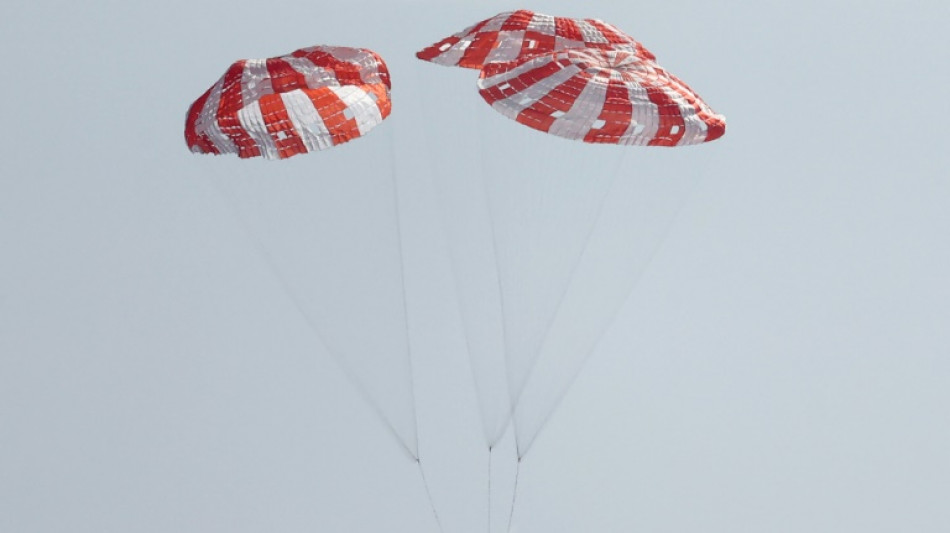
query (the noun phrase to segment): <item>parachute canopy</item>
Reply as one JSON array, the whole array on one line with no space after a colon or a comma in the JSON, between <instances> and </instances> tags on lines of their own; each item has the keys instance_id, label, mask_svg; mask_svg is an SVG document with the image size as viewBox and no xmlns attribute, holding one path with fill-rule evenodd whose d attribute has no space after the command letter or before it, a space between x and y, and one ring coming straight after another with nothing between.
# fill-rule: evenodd
<instances>
[{"instance_id":1,"label":"parachute canopy","mask_svg":"<svg viewBox=\"0 0 950 533\"><path fill-rule=\"evenodd\" d=\"M386 65L379 55L367 49L329 46L316 46L298 50L283 56L264 59L245 59L234 62L219 80L191 105L186 118L185 140L192 153L235 153L242 158L261 156L268 159L281 159L308 152L326 149L364 135L384 120L391 112L390 79Z\"/></svg>"},{"instance_id":2,"label":"parachute canopy","mask_svg":"<svg viewBox=\"0 0 950 533\"><path fill-rule=\"evenodd\" d=\"M655 60L653 54L630 36L611 25L598 19L578 19L551 16L526 10L505 12L480 22L419 51L416 55L420 59L443 65L479 69L488 63L513 61L529 56L568 49L579 48L625 50L643 59Z\"/></svg>"},{"instance_id":3,"label":"parachute canopy","mask_svg":"<svg viewBox=\"0 0 950 533\"><path fill-rule=\"evenodd\" d=\"M491 63L484 66L477 83L481 96L498 112L529 127L558 136L593 143L607 143L631 145L672 146L697 144L721 137L725 131L725 117L717 114L684 83L654 62L629 51L590 48L572 49L529 56L509 62Z\"/></svg>"}]
</instances>

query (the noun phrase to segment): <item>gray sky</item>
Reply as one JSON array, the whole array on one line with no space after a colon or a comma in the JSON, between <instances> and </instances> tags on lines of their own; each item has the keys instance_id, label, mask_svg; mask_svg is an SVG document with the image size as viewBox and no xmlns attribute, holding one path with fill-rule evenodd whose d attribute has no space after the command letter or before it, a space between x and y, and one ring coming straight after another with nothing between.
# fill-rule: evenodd
<instances>
[{"instance_id":1,"label":"gray sky","mask_svg":"<svg viewBox=\"0 0 950 533\"><path fill-rule=\"evenodd\" d=\"M294 189L268 172L340 176L357 159L365 176L395 160L402 220L419 449L445 531L486 531L486 450L466 347L438 186L440 165L478 132L432 133L443 116L426 109L424 95L444 87L463 109L484 107L484 126L504 138L514 127L477 100L473 75L420 63L414 51L499 11L523 7L557 15L603 18L636 37L728 119L727 135L709 146L661 152L633 148L623 156L620 176L687 174L697 182L643 276L521 465L513 531L938 532L950 522L950 428L946 414L950 399L950 221L941 118L947 115L950 56L943 37L950 12L945 3L788 2L710 3L551 2L528 4L369 1L355 4L192 2L22 2L0 19L0 40L9 52L0 97L0 338L0 530L22 532L438 531L416 467L321 342L282 285L307 293L303 305L313 316L329 287L360 286L357 272L328 285L334 266L308 255L316 271L273 268L294 264L294 239L253 214L285 214L276 199L293 197ZM183 146L182 129L186 109L236 58L269 56L320 43L373 48L388 61L393 77L393 116L368 136L339 149L276 164L194 156ZM513 444L509 436L494 454L494 531L503 531L512 484ZM325 312L339 338L379 339L346 317L365 309L355 304ZM626 199L636 198L632 177L607 201L603 217L621 224ZM306 214L313 225L335 205L324 196ZM270 193L260 180L271 178L281 193ZM351 224L340 233L374 232Z\"/></svg>"}]
</instances>

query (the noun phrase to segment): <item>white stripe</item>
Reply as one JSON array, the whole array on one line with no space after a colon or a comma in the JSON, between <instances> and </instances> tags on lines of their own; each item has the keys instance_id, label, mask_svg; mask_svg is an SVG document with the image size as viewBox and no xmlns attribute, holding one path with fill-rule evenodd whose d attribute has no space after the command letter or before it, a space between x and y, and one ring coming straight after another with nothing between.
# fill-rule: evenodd
<instances>
[{"instance_id":1,"label":"white stripe","mask_svg":"<svg viewBox=\"0 0 950 533\"><path fill-rule=\"evenodd\" d=\"M327 149L333 146L330 134L321 117L314 107L313 102L303 90L295 90L280 94L293 126L309 151L314 151Z\"/></svg>"},{"instance_id":2,"label":"white stripe","mask_svg":"<svg viewBox=\"0 0 950 533\"><path fill-rule=\"evenodd\" d=\"M579 73L580 69L574 64L557 71L550 76L533 84L521 91L507 98L496 101L492 106L497 110L510 118L515 119L519 113L541 99L555 88ZM545 63L542 61L530 61L533 67L537 67Z\"/></svg>"},{"instance_id":3,"label":"white stripe","mask_svg":"<svg viewBox=\"0 0 950 533\"><path fill-rule=\"evenodd\" d=\"M555 36L555 17L535 12L526 29L548 35Z\"/></svg>"},{"instance_id":4,"label":"white stripe","mask_svg":"<svg viewBox=\"0 0 950 533\"><path fill-rule=\"evenodd\" d=\"M285 57L284 60L297 72L304 76L306 84L309 88L316 88L340 84L334 71L315 65L310 59L303 57Z\"/></svg>"},{"instance_id":5,"label":"white stripe","mask_svg":"<svg viewBox=\"0 0 950 533\"><path fill-rule=\"evenodd\" d=\"M554 121L548 132L553 134L572 139L583 139L598 119L605 103L608 85L604 77L596 77L592 79L587 79L584 88L576 98L572 106L567 113Z\"/></svg>"},{"instance_id":6,"label":"white stripe","mask_svg":"<svg viewBox=\"0 0 950 533\"><path fill-rule=\"evenodd\" d=\"M349 85L338 87L330 87L330 90L334 92L343 102L350 111L355 119L361 136L365 134L383 121L383 117L375 101L362 87Z\"/></svg>"},{"instance_id":7,"label":"white stripe","mask_svg":"<svg viewBox=\"0 0 950 533\"><path fill-rule=\"evenodd\" d=\"M479 31L479 33L489 31L499 31L502 27L515 13L514 11L502 13L491 18Z\"/></svg>"},{"instance_id":8,"label":"white stripe","mask_svg":"<svg viewBox=\"0 0 950 533\"><path fill-rule=\"evenodd\" d=\"M509 70L503 71L493 76L485 78L479 78L477 81L477 87L481 89L504 84L528 71L533 70L562 57L559 53L557 56L553 55L547 55L540 57L532 58L517 65Z\"/></svg>"},{"instance_id":9,"label":"white stripe","mask_svg":"<svg viewBox=\"0 0 950 533\"><path fill-rule=\"evenodd\" d=\"M516 31L504 31L499 33L497 40L497 46L492 49L486 57L483 63L496 62L504 62L516 60L520 56L523 44L525 40L525 33L522 29Z\"/></svg>"},{"instance_id":10,"label":"white stripe","mask_svg":"<svg viewBox=\"0 0 950 533\"><path fill-rule=\"evenodd\" d=\"M360 78L363 83L382 83L378 61L374 55L368 51L360 48L356 48L332 46L320 47L321 50L330 54L338 61L349 63L359 67L359 74Z\"/></svg>"},{"instance_id":11,"label":"white stripe","mask_svg":"<svg viewBox=\"0 0 950 533\"><path fill-rule=\"evenodd\" d=\"M687 145L698 144L704 142L709 128L699 115L700 109L704 107L702 100L694 93L675 79L670 79L670 83L684 93L689 94L693 97L696 102L695 106L689 104L686 98L678 95L677 102L683 102L680 106L685 125L686 132L677 145Z\"/></svg>"},{"instance_id":12,"label":"white stripe","mask_svg":"<svg viewBox=\"0 0 950 533\"><path fill-rule=\"evenodd\" d=\"M588 43L610 43L605 37L602 32L585 20L575 20L576 24L583 35L583 40Z\"/></svg>"},{"instance_id":13,"label":"white stripe","mask_svg":"<svg viewBox=\"0 0 950 533\"><path fill-rule=\"evenodd\" d=\"M265 95L274 93L265 59L248 59L242 72L241 86L242 102L246 107L250 102L254 102Z\"/></svg>"},{"instance_id":14,"label":"white stripe","mask_svg":"<svg viewBox=\"0 0 950 533\"><path fill-rule=\"evenodd\" d=\"M238 153L238 149L235 143L226 135L222 131L217 121L217 113L221 98L224 80L223 75L214 86L211 91L208 99L196 120L195 128L197 132L206 134L218 151L223 154L232 153Z\"/></svg>"},{"instance_id":15,"label":"white stripe","mask_svg":"<svg viewBox=\"0 0 950 533\"><path fill-rule=\"evenodd\" d=\"M629 97L633 105L633 121L619 143L629 145L647 145L655 136L659 128L659 118L658 107L650 99L645 87L641 84L628 80L626 83L628 90ZM636 135L637 124L644 126L640 133Z\"/></svg>"},{"instance_id":16,"label":"white stripe","mask_svg":"<svg viewBox=\"0 0 950 533\"><path fill-rule=\"evenodd\" d=\"M479 33L487 31L498 31L504 23L514 12L506 12L495 16L491 19L476 33L474 29L478 24L473 25L458 33L452 36L461 39L445 51L441 51L439 55L432 59L431 61L438 64L449 66L457 66L462 59L466 51L473 43Z\"/></svg>"},{"instance_id":17,"label":"white stripe","mask_svg":"<svg viewBox=\"0 0 950 533\"><path fill-rule=\"evenodd\" d=\"M580 48L584 48L585 44L584 42L566 38L559 36L555 36L555 50L558 51L568 49Z\"/></svg>"},{"instance_id":18,"label":"white stripe","mask_svg":"<svg viewBox=\"0 0 950 533\"><path fill-rule=\"evenodd\" d=\"M676 88L678 87L685 92L685 88L675 82L663 73L660 83L660 88L677 106L684 123L682 136L677 143L679 146L697 143L696 137L699 133L699 126L697 126L697 122L702 125L703 135L703 139L705 136L705 126L699 118L695 109L690 105L686 99Z\"/></svg>"},{"instance_id":19,"label":"white stripe","mask_svg":"<svg viewBox=\"0 0 950 533\"><path fill-rule=\"evenodd\" d=\"M435 63L447 66L455 66L459 64L465 51L472 42L472 38L462 38L461 40L453 45L445 51L440 51L440 54L430 60Z\"/></svg>"}]
</instances>

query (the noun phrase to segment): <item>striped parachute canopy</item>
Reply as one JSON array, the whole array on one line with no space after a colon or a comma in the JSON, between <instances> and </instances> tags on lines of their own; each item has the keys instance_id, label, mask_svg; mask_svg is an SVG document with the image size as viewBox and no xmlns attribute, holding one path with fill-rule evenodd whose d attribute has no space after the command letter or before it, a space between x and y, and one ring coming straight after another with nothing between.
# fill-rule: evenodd
<instances>
[{"instance_id":1,"label":"striped parachute canopy","mask_svg":"<svg viewBox=\"0 0 950 533\"><path fill-rule=\"evenodd\" d=\"M298 50L288 55L264 59L245 59L234 62L219 80L191 105L186 118L185 139L191 152L216 154L235 153L242 158L261 156L268 159L281 159L304 153L330 148L364 135L384 120L391 111L389 72L381 57L368 49L328 46L315 46Z\"/></svg>"},{"instance_id":2,"label":"striped parachute canopy","mask_svg":"<svg viewBox=\"0 0 950 533\"><path fill-rule=\"evenodd\" d=\"M725 131L725 117L717 114L684 83L654 62L629 51L590 48L566 50L525 57L514 61L488 64L482 69L477 83L481 96L498 112L529 127L558 136L590 143L608 143L629 145L678 146L702 143L721 137Z\"/></svg>"},{"instance_id":3,"label":"striped parachute canopy","mask_svg":"<svg viewBox=\"0 0 950 533\"><path fill-rule=\"evenodd\" d=\"M631 37L615 27L598 19L578 19L552 16L525 10L505 12L480 22L419 51L416 55L420 59L443 65L479 69L488 63L512 61L534 55L568 49L579 48L625 50L643 59L654 59L653 54Z\"/></svg>"},{"instance_id":4,"label":"striped parachute canopy","mask_svg":"<svg viewBox=\"0 0 950 533\"><path fill-rule=\"evenodd\" d=\"M716 113L685 83L661 67L653 54L640 43L614 26L596 19L571 19L521 10L503 13L482 21L417 53L417 58L443 65L481 69L478 88L483 98L497 111L529 127L558 136L591 143L660 146L683 146L715 140L725 134L725 117Z\"/></svg>"}]
</instances>

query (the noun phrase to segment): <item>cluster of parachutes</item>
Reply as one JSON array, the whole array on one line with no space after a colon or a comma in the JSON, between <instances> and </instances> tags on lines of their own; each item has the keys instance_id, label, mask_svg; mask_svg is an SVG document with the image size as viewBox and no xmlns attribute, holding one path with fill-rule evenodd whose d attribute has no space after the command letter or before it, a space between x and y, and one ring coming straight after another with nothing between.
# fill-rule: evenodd
<instances>
[{"instance_id":1,"label":"cluster of parachutes","mask_svg":"<svg viewBox=\"0 0 950 533\"><path fill-rule=\"evenodd\" d=\"M510 154L480 160L473 171L440 172L452 190L444 197L449 213L446 222L468 348L489 455L509 428L514 430L518 464L572 381L663 236L663 227L675 214L673 194L639 197L628 208L642 212L643 226L624 228L627 251L605 261L595 276L626 271L623 289L590 284L581 289L571 285L613 182L599 153L560 150L544 164L536 155ZM661 67L648 49L618 28L599 20L558 17L522 10L492 16L417 52L417 58L439 65L478 69L477 90L484 101L503 116L548 135L604 145L681 146L713 141L725 133L725 121L682 81ZM391 115L390 73L382 57L368 49L316 45L274 58L239 60L191 105L186 117L185 140L191 152L281 159L333 147L365 135ZM320 259L330 281L310 291L319 295L314 305L293 293L298 309L309 309L308 321L412 457L419 462L411 371L398 370L396 352L410 361L406 323L398 209L394 181L355 186L353 195L341 189L356 176L315 185L349 197L349 205L330 199L323 208L334 217L352 216L352 222L339 222L351 235L307 239L324 250L340 250ZM289 293L307 286L313 273L297 243L285 238L276 227L257 238L285 260L279 269ZM387 286L376 273L365 272L358 292L375 294L372 307L346 314L333 306L361 301L344 284L366 264L379 264L383 255L397 257L396 273ZM269 193L282 212L314 212L307 193L253 179L246 186ZM352 241L379 239L385 233L391 238L363 246L360 257L342 258L353 250ZM568 316L561 312L565 301L582 302L583 314ZM586 165L579 172L566 168L580 159ZM375 229L364 225L374 216L381 216ZM384 395L400 390L402 399L394 401ZM373 336L362 329L384 324ZM532 162L517 169L518 156ZM532 141L518 138L519 151ZM366 190L386 188L388 196ZM358 315L364 324L346 324ZM306 232L306 224L290 223ZM404 385L392 383L398 374Z\"/></svg>"},{"instance_id":2,"label":"cluster of parachutes","mask_svg":"<svg viewBox=\"0 0 950 533\"><path fill-rule=\"evenodd\" d=\"M688 145L715 140L725 133L725 121L682 81L658 65L655 56L633 38L601 20L558 17L522 10L493 16L416 53L418 58L442 65L479 69L478 92L499 113L540 131L584 142L660 146ZM391 108L389 72L381 56L362 48L313 46L276 58L239 60L191 106L186 119L185 137L190 150L201 153L236 153L241 157L287 158L297 154L325 149L366 134L389 115Z\"/></svg>"}]
</instances>

